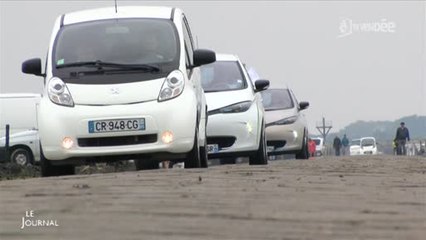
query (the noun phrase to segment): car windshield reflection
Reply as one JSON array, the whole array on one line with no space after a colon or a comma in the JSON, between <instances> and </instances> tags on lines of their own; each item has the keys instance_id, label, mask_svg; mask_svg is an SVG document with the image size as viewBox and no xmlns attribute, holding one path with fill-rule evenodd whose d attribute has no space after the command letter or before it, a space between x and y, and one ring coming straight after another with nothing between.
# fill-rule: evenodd
<instances>
[{"instance_id":1,"label":"car windshield reflection","mask_svg":"<svg viewBox=\"0 0 426 240\"><path fill-rule=\"evenodd\" d=\"M205 65L201 67L201 76L202 86L205 92L214 92L236 90L245 89L247 86L246 80L243 74L237 61L218 61L211 64Z\"/></svg>"},{"instance_id":2,"label":"car windshield reflection","mask_svg":"<svg viewBox=\"0 0 426 240\"><path fill-rule=\"evenodd\" d=\"M59 66L67 63L76 62L82 62L98 60L106 62L112 62L124 64L142 64L168 62L173 61L177 56L178 52L177 39L174 27L170 21L163 20L143 19L121 19L119 20L105 20L86 23L81 23L64 27L56 39L54 65Z\"/></svg>"},{"instance_id":3,"label":"car windshield reflection","mask_svg":"<svg viewBox=\"0 0 426 240\"><path fill-rule=\"evenodd\" d=\"M262 92L261 91L263 101L263 105L266 111L278 110L283 109L290 109L294 107L294 104L290 94L288 90L286 89L269 89Z\"/></svg>"}]
</instances>

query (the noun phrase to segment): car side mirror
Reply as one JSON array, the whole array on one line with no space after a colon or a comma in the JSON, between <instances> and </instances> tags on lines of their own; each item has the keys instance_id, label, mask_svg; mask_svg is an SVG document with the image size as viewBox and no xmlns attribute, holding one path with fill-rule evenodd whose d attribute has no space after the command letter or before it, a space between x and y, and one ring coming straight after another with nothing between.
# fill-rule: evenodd
<instances>
[{"instance_id":1,"label":"car side mirror","mask_svg":"<svg viewBox=\"0 0 426 240\"><path fill-rule=\"evenodd\" d=\"M303 110L308 108L309 106L309 102L300 102L299 105L300 110Z\"/></svg>"},{"instance_id":2,"label":"car side mirror","mask_svg":"<svg viewBox=\"0 0 426 240\"><path fill-rule=\"evenodd\" d=\"M204 65L215 62L216 60L216 56L215 52L210 50L204 49L198 49L194 51L193 55L194 67L198 67L199 66Z\"/></svg>"},{"instance_id":3,"label":"car side mirror","mask_svg":"<svg viewBox=\"0 0 426 240\"><path fill-rule=\"evenodd\" d=\"M270 81L268 80L260 79L255 81L255 88L256 92L258 92L268 89L269 85L270 85Z\"/></svg>"},{"instance_id":4,"label":"car side mirror","mask_svg":"<svg viewBox=\"0 0 426 240\"><path fill-rule=\"evenodd\" d=\"M23 73L29 74L33 74L37 76L45 76L41 71L42 67L41 60L40 58L34 58L25 61L22 63L22 67L21 69Z\"/></svg>"}]
</instances>

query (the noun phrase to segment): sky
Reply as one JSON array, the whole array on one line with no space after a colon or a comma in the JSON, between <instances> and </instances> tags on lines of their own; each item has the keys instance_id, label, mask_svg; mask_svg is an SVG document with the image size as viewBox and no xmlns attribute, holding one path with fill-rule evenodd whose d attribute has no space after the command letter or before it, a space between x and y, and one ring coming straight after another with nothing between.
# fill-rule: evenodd
<instances>
[{"instance_id":1,"label":"sky","mask_svg":"<svg viewBox=\"0 0 426 240\"><path fill-rule=\"evenodd\" d=\"M208 48L220 53L229 53L238 55L243 62L256 69L261 78L271 80L271 87L288 87L293 90L299 101L310 101L310 106L305 112L311 133L318 134L316 127L323 117L333 125L332 132L337 131L354 122L359 121L395 120L401 117L411 115L426 115L425 51L426 47L425 15L426 1L207 1L118 1L118 6L145 5L176 6L184 11L200 48ZM10 1L0 0L0 93L36 92L41 94L43 87L43 78L21 73L21 63L29 58L40 57L44 64L51 33L55 19L61 14L86 9L114 6L114 0L104 1Z\"/></svg>"}]
</instances>

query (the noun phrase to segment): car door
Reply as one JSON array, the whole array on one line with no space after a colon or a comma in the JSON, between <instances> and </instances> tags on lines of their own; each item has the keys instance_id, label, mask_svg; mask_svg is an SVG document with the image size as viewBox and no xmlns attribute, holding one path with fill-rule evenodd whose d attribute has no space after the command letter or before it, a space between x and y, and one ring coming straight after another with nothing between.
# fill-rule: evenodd
<instances>
[{"instance_id":1,"label":"car door","mask_svg":"<svg viewBox=\"0 0 426 240\"><path fill-rule=\"evenodd\" d=\"M196 93L197 101L197 115L199 121L205 118L206 109L202 106L206 106L206 101L203 90L201 84L200 73L200 69L197 67L193 67L193 63L194 45L192 36L187 19L183 14L182 17L182 27L184 35L184 43L185 47L186 71L189 81L191 85L194 89Z\"/></svg>"}]
</instances>

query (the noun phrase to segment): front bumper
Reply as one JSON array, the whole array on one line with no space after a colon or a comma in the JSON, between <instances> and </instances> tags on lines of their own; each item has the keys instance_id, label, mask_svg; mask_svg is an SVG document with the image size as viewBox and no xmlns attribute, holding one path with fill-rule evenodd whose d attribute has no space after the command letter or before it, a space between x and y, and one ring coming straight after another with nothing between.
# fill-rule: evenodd
<instances>
[{"instance_id":1,"label":"front bumper","mask_svg":"<svg viewBox=\"0 0 426 240\"><path fill-rule=\"evenodd\" d=\"M247 152L252 152L257 150L259 145L259 135L262 124L255 104L253 104L246 112L236 113L216 114L208 116L207 133L207 141L209 145L214 144L218 144L219 148L214 152L210 152L209 156L213 157L230 156L244 156L248 154Z\"/></svg>"},{"instance_id":2,"label":"front bumper","mask_svg":"<svg viewBox=\"0 0 426 240\"><path fill-rule=\"evenodd\" d=\"M177 154L189 152L193 148L196 125L197 103L195 96L184 92L181 96L171 100L163 102L152 101L134 104L122 105L97 106L77 105L73 108L55 105L46 98L41 101L39 115L39 130L42 148L45 157L50 160L59 160L100 157L113 156L117 158L120 156L130 157L132 155L139 156L143 154L166 153ZM94 120L129 119L135 118L144 118L146 127L144 131L139 131L96 133L89 133L88 126L88 122ZM153 141L149 141L145 143L139 142L126 145L121 144L119 145L109 144L101 146L97 146L80 144L82 139L92 139L94 142L98 138L103 141L108 138L111 139L121 138L125 139L142 138L146 135L157 137ZM174 138L173 142L167 144L162 142L161 134L166 131L172 131ZM66 149L62 146L62 142L65 137L72 139L74 143L70 149Z\"/></svg>"},{"instance_id":3,"label":"front bumper","mask_svg":"<svg viewBox=\"0 0 426 240\"><path fill-rule=\"evenodd\" d=\"M305 128L301 123L297 122L292 124L282 125L274 125L266 127L266 135L268 148L268 152L272 153L276 152L277 153L284 153L286 152L291 153L296 152L302 149L303 145L304 130Z\"/></svg>"}]
</instances>

